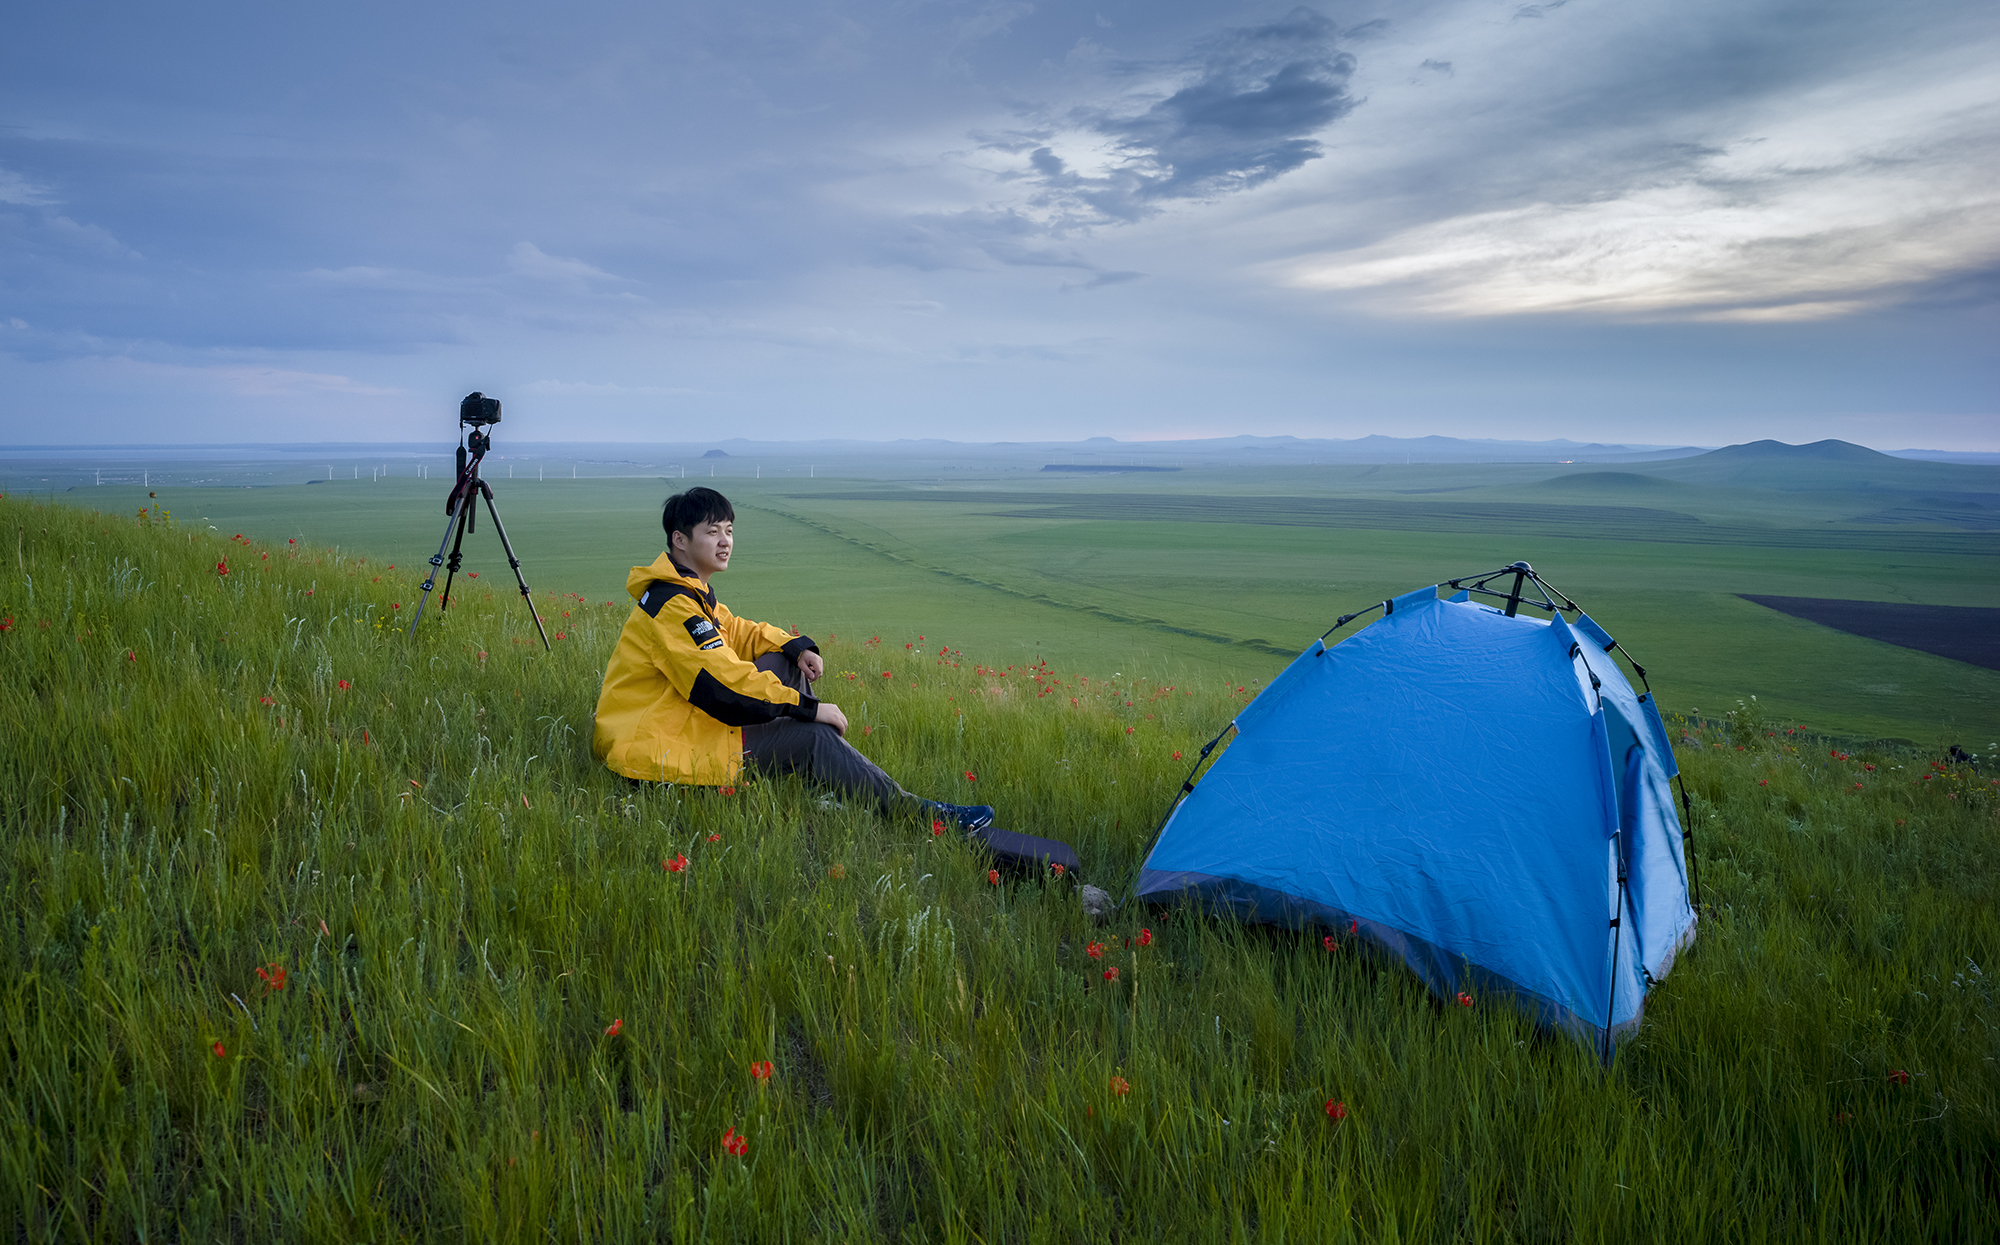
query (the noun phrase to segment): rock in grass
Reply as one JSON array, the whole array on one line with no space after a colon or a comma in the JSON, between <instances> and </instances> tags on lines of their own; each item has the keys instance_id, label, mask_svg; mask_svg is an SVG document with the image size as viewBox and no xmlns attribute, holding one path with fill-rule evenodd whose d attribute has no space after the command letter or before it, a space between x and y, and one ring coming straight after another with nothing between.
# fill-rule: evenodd
<instances>
[{"instance_id":1,"label":"rock in grass","mask_svg":"<svg viewBox=\"0 0 2000 1245\"><path fill-rule=\"evenodd\" d=\"M1095 921L1101 923L1109 920L1116 906L1106 890L1086 884L1080 887L1080 896L1084 913Z\"/></svg>"}]
</instances>

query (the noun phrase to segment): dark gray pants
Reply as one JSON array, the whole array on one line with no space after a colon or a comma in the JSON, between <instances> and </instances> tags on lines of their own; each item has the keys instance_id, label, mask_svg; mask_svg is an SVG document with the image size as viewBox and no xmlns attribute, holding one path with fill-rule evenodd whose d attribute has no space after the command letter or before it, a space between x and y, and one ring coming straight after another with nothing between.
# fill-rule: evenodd
<instances>
[{"instance_id":1,"label":"dark gray pants","mask_svg":"<svg viewBox=\"0 0 2000 1245\"><path fill-rule=\"evenodd\" d=\"M913 798L883 771L850 745L832 725L780 718L772 722L743 728L742 736L746 762L766 775L798 774L855 799L870 803L886 814ZM783 683L804 695L811 695L811 686L795 663L782 653L772 653L756 659L756 667L776 675Z\"/></svg>"}]
</instances>

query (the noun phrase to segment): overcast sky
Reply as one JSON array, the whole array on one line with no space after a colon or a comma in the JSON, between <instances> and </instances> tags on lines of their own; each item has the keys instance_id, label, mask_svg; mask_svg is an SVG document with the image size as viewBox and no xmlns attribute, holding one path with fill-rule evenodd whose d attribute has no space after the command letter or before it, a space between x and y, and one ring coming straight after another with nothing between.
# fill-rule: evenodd
<instances>
[{"instance_id":1,"label":"overcast sky","mask_svg":"<svg viewBox=\"0 0 2000 1245\"><path fill-rule=\"evenodd\" d=\"M450 439L458 396L478 387L506 401L505 435L524 440L941 436L959 440L1390 434L1700 443L1838 436L1880 448L2000 449L2000 7L1987 0L1870 4L1835 0L1478 0L1320 4L847 0L689 4L109 4L11 5L0 44L0 443Z\"/></svg>"}]
</instances>

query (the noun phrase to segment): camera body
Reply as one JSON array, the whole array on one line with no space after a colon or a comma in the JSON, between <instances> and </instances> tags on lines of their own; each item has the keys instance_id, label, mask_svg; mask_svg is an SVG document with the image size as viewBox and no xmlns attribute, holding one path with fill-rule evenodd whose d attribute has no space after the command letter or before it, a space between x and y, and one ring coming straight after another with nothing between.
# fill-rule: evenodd
<instances>
[{"instance_id":1,"label":"camera body","mask_svg":"<svg viewBox=\"0 0 2000 1245\"><path fill-rule=\"evenodd\" d=\"M499 423L502 417L500 399L485 396L477 390L466 396L461 402L459 419L462 424L468 424L476 427Z\"/></svg>"}]
</instances>

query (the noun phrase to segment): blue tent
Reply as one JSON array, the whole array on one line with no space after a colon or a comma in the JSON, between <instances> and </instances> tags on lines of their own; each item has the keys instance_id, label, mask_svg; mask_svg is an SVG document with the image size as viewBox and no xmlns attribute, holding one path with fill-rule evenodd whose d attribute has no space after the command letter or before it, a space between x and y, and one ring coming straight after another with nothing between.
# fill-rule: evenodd
<instances>
[{"instance_id":1,"label":"blue tent","mask_svg":"<svg viewBox=\"0 0 2000 1245\"><path fill-rule=\"evenodd\" d=\"M1186 901L1245 920L1297 927L1317 925L1370 942L1407 962L1442 998L1512 996L1541 1022L1598 1043L1607 1060L1614 1040L1638 1024L1647 988L1665 974L1696 931L1681 831L1668 782L1679 772L1651 694L1637 695L1611 656L1613 639L1521 562L1442 600L1434 585L1381 604L1386 615L1331 649L1316 641L1237 716L1236 737L1173 809L1142 869L1136 893L1151 903ZM1547 619L1520 616L1523 581L1540 588ZM1494 575L1516 575L1511 595L1487 587Z\"/></svg>"}]
</instances>

